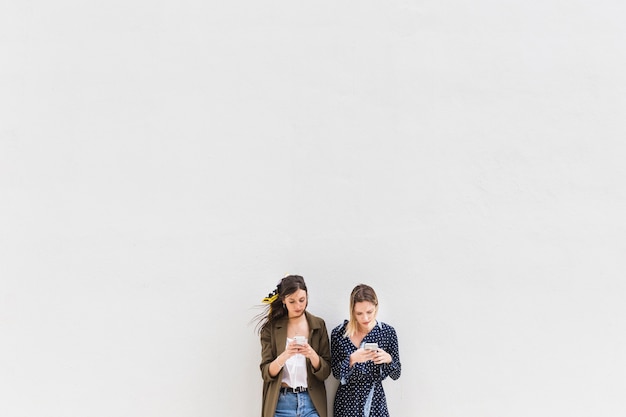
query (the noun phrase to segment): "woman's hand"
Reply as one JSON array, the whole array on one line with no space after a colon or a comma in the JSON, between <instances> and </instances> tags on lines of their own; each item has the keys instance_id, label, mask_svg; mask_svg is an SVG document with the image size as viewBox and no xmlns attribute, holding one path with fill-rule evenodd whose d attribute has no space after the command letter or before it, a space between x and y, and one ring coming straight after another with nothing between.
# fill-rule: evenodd
<instances>
[{"instance_id":1,"label":"woman's hand","mask_svg":"<svg viewBox=\"0 0 626 417\"><path fill-rule=\"evenodd\" d=\"M291 341L287 346L284 352L280 355L285 361L297 354L302 354L307 358L311 360L318 356L313 348L307 343L300 344L295 341Z\"/></svg>"},{"instance_id":2,"label":"woman's hand","mask_svg":"<svg viewBox=\"0 0 626 417\"><path fill-rule=\"evenodd\" d=\"M304 353L304 345L299 345L296 341L292 341L286 345L286 349L280 354L275 359L270 366L270 375L274 376L279 373L285 364L288 359L299 353ZM274 367L271 366L275 363ZM319 364L319 360L317 363Z\"/></svg>"},{"instance_id":3,"label":"woman's hand","mask_svg":"<svg viewBox=\"0 0 626 417\"><path fill-rule=\"evenodd\" d=\"M350 356L350 367L355 363L361 363L371 361L378 365L392 362L392 358L390 354L381 349L373 350L367 350L360 348L353 352Z\"/></svg>"},{"instance_id":4,"label":"woman's hand","mask_svg":"<svg viewBox=\"0 0 626 417\"><path fill-rule=\"evenodd\" d=\"M304 344L303 346L299 344L294 340L289 343L288 343L286 348L282 355L286 355L286 360L299 353L303 353Z\"/></svg>"},{"instance_id":5,"label":"woman's hand","mask_svg":"<svg viewBox=\"0 0 626 417\"><path fill-rule=\"evenodd\" d=\"M296 354L301 354L309 359L314 369L315 370L319 369L320 363L320 358L316 351L306 342L300 344L295 340L289 343L285 351L289 353L290 357Z\"/></svg>"},{"instance_id":6,"label":"woman's hand","mask_svg":"<svg viewBox=\"0 0 626 417\"><path fill-rule=\"evenodd\" d=\"M305 343L296 347L297 351L297 353L299 353L303 355L308 359L312 359L317 356L317 354L313 348L307 343L305 341Z\"/></svg>"},{"instance_id":7,"label":"woman's hand","mask_svg":"<svg viewBox=\"0 0 626 417\"><path fill-rule=\"evenodd\" d=\"M379 365L382 364L390 363L392 362L392 358L390 354L381 349L378 349L375 353L374 358L372 359L374 363Z\"/></svg>"},{"instance_id":8,"label":"woman's hand","mask_svg":"<svg viewBox=\"0 0 626 417\"><path fill-rule=\"evenodd\" d=\"M353 352L350 356L350 366L356 363L363 363L374 359L376 351L372 350L367 350L360 348Z\"/></svg>"}]
</instances>

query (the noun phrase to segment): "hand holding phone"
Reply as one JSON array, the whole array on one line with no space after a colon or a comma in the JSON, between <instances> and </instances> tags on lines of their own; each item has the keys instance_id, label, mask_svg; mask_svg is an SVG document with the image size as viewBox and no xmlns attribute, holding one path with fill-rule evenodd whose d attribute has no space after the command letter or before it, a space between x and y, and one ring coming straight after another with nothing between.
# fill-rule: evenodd
<instances>
[{"instance_id":1,"label":"hand holding phone","mask_svg":"<svg viewBox=\"0 0 626 417\"><path fill-rule=\"evenodd\" d=\"M362 343L360 348L353 352L350 356L350 367L355 363L363 363L374 360L375 355L378 348L378 343L369 343L365 342L367 343Z\"/></svg>"}]
</instances>

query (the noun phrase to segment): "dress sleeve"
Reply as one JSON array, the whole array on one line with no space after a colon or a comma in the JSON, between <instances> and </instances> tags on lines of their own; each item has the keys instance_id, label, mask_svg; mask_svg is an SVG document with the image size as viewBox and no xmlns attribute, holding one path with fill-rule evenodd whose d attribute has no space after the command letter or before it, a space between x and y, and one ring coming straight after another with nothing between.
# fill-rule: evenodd
<instances>
[{"instance_id":1,"label":"dress sleeve","mask_svg":"<svg viewBox=\"0 0 626 417\"><path fill-rule=\"evenodd\" d=\"M350 377L354 371L354 368L350 368L349 364L350 360L349 355L342 343L343 333L342 326L339 326L333 330L331 336L331 364L333 376L343 385L347 384Z\"/></svg>"},{"instance_id":2,"label":"dress sleeve","mask_svg":"<svg viewBox=\"0 0 626 417\"><path fill-rule=\"evenodd\" d=\"M387 353L391 354L392 360L389 364L380 365L380 376L382 380L389 376L391 379L396 380L401 376L401 365L399 353L399 347L397 335L394 328L390 326L388 326L385 332L385 336L387 340Z\"/></svg>"}]
</instances>

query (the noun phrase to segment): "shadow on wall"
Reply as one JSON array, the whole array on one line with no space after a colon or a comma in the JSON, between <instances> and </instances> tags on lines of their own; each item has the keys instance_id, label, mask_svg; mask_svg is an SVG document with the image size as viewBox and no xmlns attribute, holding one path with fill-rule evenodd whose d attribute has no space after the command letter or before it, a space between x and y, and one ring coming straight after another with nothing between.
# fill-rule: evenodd
<instances>
[{"instance_id":1,"label":"shadow on wall","mask_svg":"<svg viewBox=\"0 0 626 417\"><path fill-rule=\"evenodd\" d=\"M333 417L333 403L337 389L339 385L339 381L332 376L327 377L326 384L327 395L328 413L328 417Z\"/></svg>"}]
</instances>

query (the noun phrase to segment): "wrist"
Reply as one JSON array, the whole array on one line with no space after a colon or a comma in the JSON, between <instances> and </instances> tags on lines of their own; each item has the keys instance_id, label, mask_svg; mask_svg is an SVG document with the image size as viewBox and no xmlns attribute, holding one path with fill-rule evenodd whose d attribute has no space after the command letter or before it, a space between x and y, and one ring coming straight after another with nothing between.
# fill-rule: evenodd
<instances>
[{"instance_id":1,"label":"wrist","mask_svg":"<svg viewBox=\"0 0 626 417\"><path fill-rule=\"evenodd\" d=\"M275 360L276 363L280 370L281 369L282 369L285 363L286 362L281 360L281 355L279 355Z\"/></svg>"},{"instance_id":2,"label":"wrist","mask_svg":"<svg viewBox=\"0 0 626 417\"><path fill-rule=\"evenodd\" d=\"M313 357L311 359L311 364L313 368L314 371L316 371L320 369L321 365L321 359L317 353L315 353Z\"/></svg>"}]
</instances>

